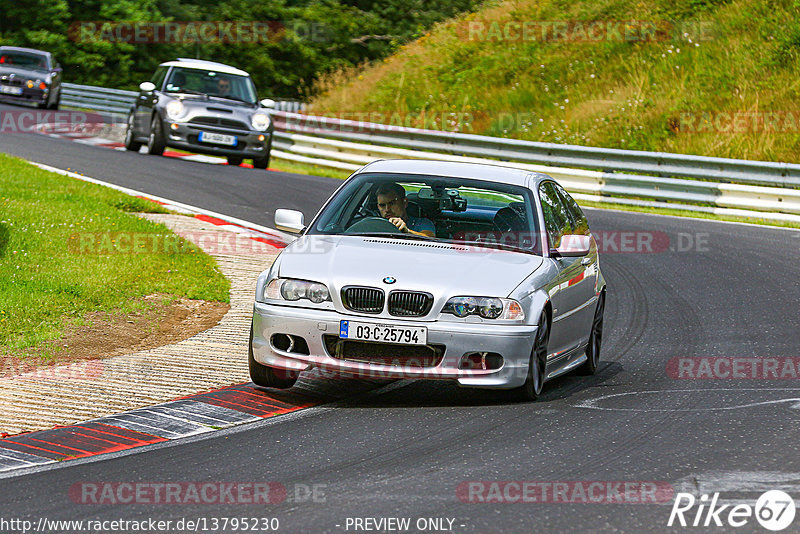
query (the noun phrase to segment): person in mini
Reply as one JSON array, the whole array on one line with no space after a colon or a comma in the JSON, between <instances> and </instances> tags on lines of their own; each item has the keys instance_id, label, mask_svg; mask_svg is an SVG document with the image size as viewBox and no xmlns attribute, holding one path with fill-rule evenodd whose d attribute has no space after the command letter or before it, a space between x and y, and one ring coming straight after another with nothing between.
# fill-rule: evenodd
<instances>
[{"instance_id":1,"label":"person in mini","mask_svg":"<svg viewBox=\"0 0 800 534\"><path fill-rule=\"evenodd\" d=\"M231 81L226 78L219 78L217 81L217 94L221 95L226 96L230 95L231 91Z\"/></svg>"},{"instance_id":2,"label":"person in mini","mask_svg":"<svg viewBox=\"0 0 800 534\"><path fill-rule=\"evenodd\" d=\"M435 233L435 228L433 223L429 219L409 216L407 212L408 201L405 190L402 186L396 183L387 183L380 186L376 192L378 209L382 217L387 219L398 228L401 232L430 237L434 237Z\"/></svg>"}]
</instances>

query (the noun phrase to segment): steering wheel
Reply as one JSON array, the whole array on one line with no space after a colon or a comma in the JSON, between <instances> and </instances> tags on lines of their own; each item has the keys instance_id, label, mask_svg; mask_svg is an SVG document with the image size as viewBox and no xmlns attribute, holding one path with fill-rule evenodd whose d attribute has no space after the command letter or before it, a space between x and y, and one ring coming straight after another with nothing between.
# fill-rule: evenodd
<instances>
[{"instance_id":1,"label":"steering wheel","mask_svg":"<svg viewBox=\"0 0 800 534\"><path fill-rule=\"evenodd\" d=\"M344 231L345 234L366 233L402 233L398 228L387 219L380 217L367 217L354 223Z\"/></svg>"}]
</instances>

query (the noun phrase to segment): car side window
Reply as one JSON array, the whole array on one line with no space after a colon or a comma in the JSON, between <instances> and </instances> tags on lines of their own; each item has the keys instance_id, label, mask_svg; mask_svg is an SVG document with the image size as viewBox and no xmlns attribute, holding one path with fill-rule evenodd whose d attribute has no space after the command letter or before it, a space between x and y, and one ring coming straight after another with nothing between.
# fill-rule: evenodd
<instances>
[{"instance_id":1,"label":"car side window","mask_svg":"<svg viewBox=\"0 0 800 534\"><path fill-rule=\"evenodd\" d=\"M152 82L155 86L158 91L162 90L162 86L165 78L166 77L167 67L159 67L155 72L152 78Z\"/></svg>"},{"instance_id":2,"label":"car side window","mask_svg":"<svg viewBox=\"0 0 800 534\"><path fill-rule=\"evenodd\" d=\"M572 234L589 235L589 226L587 218L575 200L558 184L554 184L554 186L566 208L572 224Z\"/></svg>"},{"instance_id":3,"label":"car side window","mask_svg":"<svg viewBox=\"0 0 800 534\"><path fill-rule=\"evenodd\" d=\"M572 230L572 224L566 207L562 200L559 196L552 182L543 182L539 188L539 194L541 201L546 229L550 243L550 249L557 248L560 246L561 237L566 234L570 234Z\"/></svg>"}]
</instances>

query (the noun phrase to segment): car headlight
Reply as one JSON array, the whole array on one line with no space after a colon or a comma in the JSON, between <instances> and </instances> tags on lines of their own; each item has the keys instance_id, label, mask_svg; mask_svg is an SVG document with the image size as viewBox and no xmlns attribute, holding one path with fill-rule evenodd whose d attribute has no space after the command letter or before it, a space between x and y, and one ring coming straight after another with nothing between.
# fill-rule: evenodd
<instances>
[{"instance_id":1,"label":"car headlight","mask_svg":"<svg viewBox=\"0 0 800 534\"><path fill-rule=\"evenodd\" d=\"M171 100L166 106L166 110L167 116L171 119L176 119L184 113L185 107L181 100Z\"/></svg>"},{"instance_id":2,"label":"car headlight","mask_svg":"<svg viewBox=\"0 0 800 534\"><path fill-rule=\"evenodd\" d=\"M264 299L295 301L306 299L317 304L331 300L328 288L323 284L316 282L292 279L278 279L271 280L264 290Z\"/></svg>"},{"instance_id":3,"label":"car headlight","mask_svg":"<svg viewBox=\"0 0 800 534\"><path fill-rule=\"evenodd\" d=\"M448 313L461 318L471 315L478 315L486 319L524 320L525 314L517 300L492 297L458 296L449 299L443 308L441 313Z\"/></svg>"},{"instance_id":4,"label":"car headlight","mask_svg":"<svg viewBox=\"0 0 800 534\"><path fill-rule=\"evenodd\" d=\"M270 117L265 113L259 112L252 115L251 120L251 124L253 128L259 131L266 131L270 124Z\"/></svg>"}]
</instances>

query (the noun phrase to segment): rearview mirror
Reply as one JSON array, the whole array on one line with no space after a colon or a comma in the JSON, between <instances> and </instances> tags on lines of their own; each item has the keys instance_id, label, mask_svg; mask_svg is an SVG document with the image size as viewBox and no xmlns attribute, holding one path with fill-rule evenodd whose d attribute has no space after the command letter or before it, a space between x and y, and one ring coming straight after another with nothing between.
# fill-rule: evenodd
<instances>
[{"instance_id":1,"label":"rearview mirror","mask_svg":"<svg viewBox=\"0 0 800 534\"><path fill-rule=\"evenodd\" d=\"M579 257L588 255L590 251L590 236L586 235L563 235L559 246L555 250L560 256L567 257Z\"/></svg>"},{"instance_id":2,"label":"rearview mirror","mask_svg":"<svg viewBox=\"0 0 800 534\"><path fill-rule=\"evenodd\" d=\"M295 234L301 234L305 228L303 213L295 210L281 209L277 209L274 218L276 228L280 230Z\"/></svg>"},{"instance_id":3,"label":"rearview mirror","mask_svg":"<svg viewBox=\"0 0 800 534\"><path fill-rule=\"evenodd\" d=\"M142 82L139 86L140 91L147 93L153 92L156 88L154 84L152 82L146 81L148 82Z\"/></svg>"},{"instance_id":4,"label":"rearview mirror","mask_svg":"<svg viewBox=\"0 0 800 534\"><path fill-rule=\"evenodd\" d=\"M276 104L277 103L273 100L268 98L265 98L260 101L261 106L265 108L274 109Z\"/></svg>"}]
</instances>

